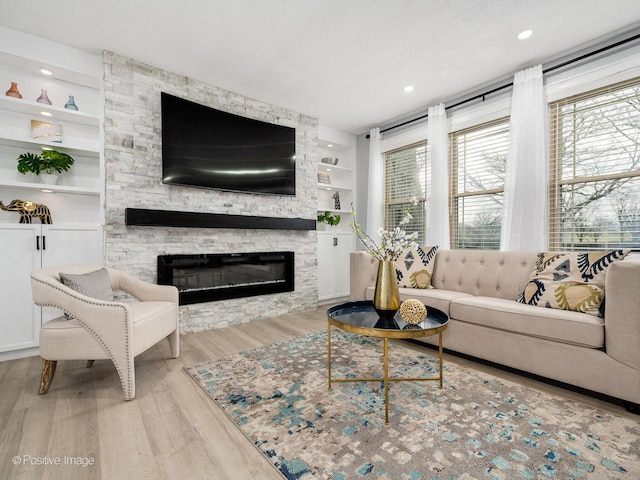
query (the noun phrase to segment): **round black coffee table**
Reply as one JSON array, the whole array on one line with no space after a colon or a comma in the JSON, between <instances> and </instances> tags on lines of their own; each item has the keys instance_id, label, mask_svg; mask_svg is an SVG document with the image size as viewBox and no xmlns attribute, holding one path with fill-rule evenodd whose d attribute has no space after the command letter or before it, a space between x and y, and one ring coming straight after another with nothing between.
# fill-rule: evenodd
<instances>
[{"instance_id":1,"label":"round black coffee table","mask_svg":"<svg viewBox=\"0 0 640 480\"><path fill-rule=\"evenodd\" d=\"M327 338L328 354L328 390L332 389L332 382L359 382L384 381L385 397L385 424L389 423L388 404L389 382L408 381L438 381L441 389L443 385L443 357L442 334L448 326L449 318L445 313L435 308L427 307L427 316L424 321L417 325L406 324L398 312L391 320L380 319L374 308L371 301L359 301L357 302L348 302L330 307L327 311L328 321L328 334ZM383 366L384 376L380 378L332 378L331 367L331 325L349 332L372 337L379 337L383 339ZM430 336L439 334L439 376L435 377L401 378L388 378L388 339L406 339Z\"/></svg>"}]
</instances>

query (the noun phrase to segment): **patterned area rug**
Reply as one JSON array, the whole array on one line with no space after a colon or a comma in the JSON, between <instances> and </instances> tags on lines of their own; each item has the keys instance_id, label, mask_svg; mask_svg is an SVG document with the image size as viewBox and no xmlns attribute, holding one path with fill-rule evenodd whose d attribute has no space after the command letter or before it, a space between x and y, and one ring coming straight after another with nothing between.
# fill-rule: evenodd
<instances>
[{"instance_id":1,"label":"patterned area rug","mask_svg":"<svg viewBox=\"0 0 640 480\"><path fill-rule=\"evenodd\" d=\"M327 391L326 331L240 353L225 359L207 362L184 368L287 479L396 479L419 480L529 479L640 479L640 423L445 362L444 388L439 390L437 382L391 382L389 425L384 426L384 393L382 382L334 383L332 392ZM347 378L382 376L382 341L332 329L333 376ZM408 348L400 343L389 343L390 376L403 377L434 376L437 372L437 359Z\"/></svg>"}]
</instances>

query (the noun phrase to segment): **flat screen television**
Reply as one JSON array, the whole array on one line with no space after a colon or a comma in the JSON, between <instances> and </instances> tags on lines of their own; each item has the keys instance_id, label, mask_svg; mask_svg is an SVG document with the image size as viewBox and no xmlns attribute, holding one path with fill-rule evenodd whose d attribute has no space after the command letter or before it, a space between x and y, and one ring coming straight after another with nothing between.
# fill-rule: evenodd
<instances>
[{"instance_id":1,"label":"flat screen television","mask_svg":"<svg viewBox=\"0 0 640 480\"><path fill-rule=\"evenodd\" d=\"M262 194L285 195L296 195L295 174L295 128L270 123L244 117L215 109L161 92L162 139L162 183L167 184Z\"/></svg>"}]
</instances>

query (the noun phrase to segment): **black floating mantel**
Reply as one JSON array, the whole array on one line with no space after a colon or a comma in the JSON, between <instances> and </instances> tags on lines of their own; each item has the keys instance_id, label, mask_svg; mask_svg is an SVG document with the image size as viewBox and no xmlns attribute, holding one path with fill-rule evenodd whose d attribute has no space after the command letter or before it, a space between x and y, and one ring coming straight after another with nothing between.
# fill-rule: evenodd
<instances>
[{"instance_id":1,"label":"black floating mantel","mask_svg":"<svg viewBox=\"0 0 640 480\"><path fill-rule=\"evenodd\" d=\"M155 226L199 228L221 228L254 229L303 230L316 230L316 219L270 217L235 215L195 212L188 212L131 208L125 208L125 224L133 226Z\"/></svg>"}]
</instances>

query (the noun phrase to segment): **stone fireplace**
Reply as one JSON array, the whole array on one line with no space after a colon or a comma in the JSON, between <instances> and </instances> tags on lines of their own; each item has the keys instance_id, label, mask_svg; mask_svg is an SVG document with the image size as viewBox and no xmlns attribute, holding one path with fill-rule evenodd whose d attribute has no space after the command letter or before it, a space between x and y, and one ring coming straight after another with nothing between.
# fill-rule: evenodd
<instances>
[{"instance_id":1,"label":"stone fireplace","mask_svg":"<svg viewBox=\"0 0 640 480\"><path fill-rule=\"evenodd\" d=\"M197 254L216 255L234 252L293 252L295 256L292 275L292 290L264 295L236 296L223 300L183 303L180 307L180 333L189 333L246 323L283 314L312 309L317 307L317 238L315 226L317 204L318 120L313 118L253 99L110 52L104 52L104 77L105 241L106 264L148 281L157 282L158 255L175 256ZM251 118L296 128L296 196L259 195L174 186L162 184L161 91L208 106ZM158 210L171 212L169 220L157 221ZM300 219L312 222L314 227L299 228ZM224 288L229 293L238 286Z\"/></svg>"},{"instance_id":2,"label":"stone fireplace","mask_svg":"<svg viewBox=\"0 0 640 480\"><path fill-rule=\"evenodd\" d=\"M264 252L260 253L198 254L158 255L157 284L174 285L179 289L180 305L186 305L205 302L294 291L294 252Z\"/></svg>"}]
</instances>

